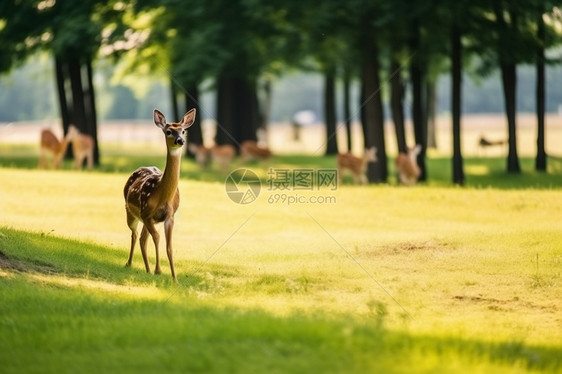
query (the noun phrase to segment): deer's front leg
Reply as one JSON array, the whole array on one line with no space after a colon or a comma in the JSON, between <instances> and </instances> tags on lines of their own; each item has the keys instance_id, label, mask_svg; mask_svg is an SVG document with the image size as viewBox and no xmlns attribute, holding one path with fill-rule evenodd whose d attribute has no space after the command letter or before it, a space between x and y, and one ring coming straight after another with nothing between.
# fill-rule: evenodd
<instances>
[{"instance_id":1,"label":"deer's front leg","mask_svg":"<svg viewBox=\"0 0 562 374\"><path fill-rule=\"evenodd\" d=\"M172 277L176 283L177 279L175 273L173 261L172 237L174 222L174 217L172 214L165 222L164 227L165 225L166 248L171 271Z\"/></svg>"},{"instance_id":2,"label":"deer's front leg","mask_svg":"<svg viewBox=\"0 0 562 374\"><path fill-rule=\"evenodd\" d=\"M146 245L148 236L148 231L146 225L143 225L143 227L140 238L140 243L141 251L145 267L147 273L150 273L150 266L148 260Z\"/></svg>"}]
</instances>

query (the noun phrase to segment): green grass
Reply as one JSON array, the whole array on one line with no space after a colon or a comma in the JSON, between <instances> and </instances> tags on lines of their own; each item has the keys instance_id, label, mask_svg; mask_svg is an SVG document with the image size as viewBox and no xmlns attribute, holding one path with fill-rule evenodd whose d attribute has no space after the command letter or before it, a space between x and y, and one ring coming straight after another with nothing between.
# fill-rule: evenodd
<instances>
[{"instance_id":1,"label":"green grass","mask_svg":"<svg viewBox=\"0 0 562 374\"><path fill-rule=\"evenodd\" d=\"M449 159L429 158L430 180L427 185L408 188L389 186L342 186L335 191L300 192L336 198L332 204L287 204L268 199L278 192L263 187L258 200L248 205L234 205L225 194L222 172L200 170L189 160L182 164L181 203L174 232L175 263L180 285L172 284L165 255L161 254L163 275L145 274L138 248L131 268L126 268L130 233L126 227L122 189L129 173L140 164L163 166L158 152L135 158L136 149L105 152L102 169L94 172L34 171L37 160L0 149L0 282L0 366L3 372L105 372L310 373L418 372L489 373L559 372L562 368L561 300L562 238L559 215L562 210L560 164L551 159L549 174L533 173L531 160L522 159L523 175L506 175L503 159L467 159L467 188L449 186ZM299 156L277 156L268 164L253 163L249 166L265 179L268 167L332 167L334 159ZM154 250L149 246L150 263L154 269Z\"/></svg>"},{"instance_id":2,"label":"green grass","mask_svg":"<svg viewBox=\"0 0 562 374\"><path fill-rule=\"evenodd\" d=\"M467 157L464 161L464 168L466 176L466 185L470 187L483 188L491 187L501 189L546 188L556 188L562 185L560 178L562 174L562 158L548 157L548 173L534 171L534 158L524 157L520 158L522 174L511 174L506 172L506 157ZM152 145L123 147L109 143L103 146L101 164L97 170L106 173L127 173L141 166L154 165L163 168L166 159L162 155L163 150ZM245 163L235 161L231 168L248 167L256 170L261 178L265 181L268 167L283 168L309 167L316 168L334 168L336 163L334 157L320 157L308 155L277 155L270 161L266 163L253 162ZM0 144L0 167L11 168L36 169L37 165L38 152L35 145L7 144ZM435 155L427 159L428 173L429 177L427 183L431 186L451 186L451 158ZM213 168L202 170L193 162L187 161L183 163L181 177L184 179L222 183L228 173L219 171ZM388 158L389 182L396 185L396 179L392 157ZM67 170L72 169L72 161L65 160L63 168ZM351 184L352 180L351 176L344 176L344 183Z\"/></svg>"}]
</instances>

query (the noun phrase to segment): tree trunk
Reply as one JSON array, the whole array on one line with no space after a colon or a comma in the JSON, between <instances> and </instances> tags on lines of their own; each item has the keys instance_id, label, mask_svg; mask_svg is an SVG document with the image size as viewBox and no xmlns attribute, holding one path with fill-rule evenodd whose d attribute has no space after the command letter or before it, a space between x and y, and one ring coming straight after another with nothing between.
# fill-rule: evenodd
<instances>
[{"instance_id":1,"label":"tree trunk","mask_svg":"<svg viewBox=\"0 0 562 374\"><path fill-rule=\"evenodd\" d=\"M494 10L497 24L500 35L499 43L497 47L497 50L501 72L505 109L508 125L508 146L507 169L508 173L520 173L520 167L517 152L516 129L516 83L517 78L516 67L516 63L510 53L506 51L504 43L507 39L512 37L511 31L505 18L505 9L502 8L500 2L494 2ZM517 18L518 14L513 11L514 8L508 8L509 12L508 15L513 28L517 26Z\"/></svg>"},{"instance_id":2,"label":"tree trunk","mask_svg":"<svg viewBox=\"0 0 562 374\"><path fill-rule=\"evenodd\" d=\"M461 114L462 110L461 105L462 71L462 53L461 34L458 26L453 24L451 32L452 56L451 55L452 65L452 105L452 122L453 144L453 158L452 162L453 172L453 183L459 185L464 185L465 177L463 167L463 161L461 149Z\"/></svg>"},{"instance_id":3,"label":"tree trunk","mask_svg":"<svg viewBox=\"0 0 562 374\"><path fill-rule=\"evenodd\" d=\"M234 83L233 79L229 76L224 74L218 78L217 87L217 97L216 106L217 104L216 116L217 126L215 138L215 142L217 145L230 144L238 146L238 142L234 136L233 129L234 118L233 111L233 98L235 94Z\"/></svg>"},{"instance_id":4,"label":"tree trunk","mask_svg":"<svg viewBox=\"0 0 562 374\"><path fill-rule=\"evenodd\" d=\"M437 95L436 86L436 82L427 80L426 85L426 109L425 111L426 115L425 120L427 124L427 147L433 149L437 149L436 128L436 93Z\"/></svg>"},{"instance_id":5,"label":"tree trunk","mask_svg":"<svg viewBox=\"0 0 562 374\"><path fill-rule=\"evenodd\" d=\"M412 119L416 144L421 145L421 150L418 155L417 162L421 172L418 181L427 181L427 172L425 162L425 156L427 145L427 131L426 124L424 120L423 110L424 106L423 89L423 75L422 62L415 57L410 60L410 76L412 84L412 95L413 99L412 108ZM409 45L412 52L420 51L420 43L419 26L418 22L413 22L410 37Z\"/></svg>"},{"instance_id":6,"label":"tree trunk","mask_svg":"<svg viewBox=\"0 0 562 374\"><path fill-rule=\"evenodd\" d=\"M217 131L215 139L216 144L231 144L238 147L243 140L257 140L256 131L259 124L259 108L255 82L243 78L232 76L227 72L222 74L218 81L217 88Z\"/></svg>"},{"instance_id":7,"label":"tree trunk","mask_svg":"<svg viewBox=\"0 0 562 374\"><path fill-rule=\"evenodd\" d=\"M352 126L351 109L350 86L350 73L348 68L346 67L344 71L343 89L343 93L344 107L343 106L344 114L344 118L346 131L347 147L347 151L350 152L352 151Z\"/></svg>"},{"instance_id":8,"label":"tree trunk","mask_svg":"<svg viewBox=\"0 0 562 374\"><path fill-rule=\"evenodd\" d=\"M266 78L263 87L263 99L261 107L262 108L261 113L262 113L260 117L261 119L259 127L266 131L267 131L271 116L272 92L272 86L271 79Z\"/></svg>"},{"instance_id":9,"label":"tree trunk","mask_svg":"<svg viewBox=\"0 0 562 374\"><path fill-rule=\"evenodd\" d=\"M520 166L517 151L516 128L516 65L513 63L505 63L501 65L503 91L505 100L505 107L508 124L508 146L507 171L510 173L520 173Z\"/></svg>"},{"instance_id":10,"label":"tree trunk","mask_svg":"<svg viewBox=\"0 0 562 374\"><path fill-rule=\"evenodd\" d=\"M542 15L543 12L541 8L538 13L537 22L537 36L540 44L537 48L536 73L537 77L536 92L537 133L537 153L535 163L535 170L545 172L547 169L547 157L545 149L545 98L546 94L545 81L545 60L544 51L545 27Z\"/></svg>"},{"instance_id":11,"label":"tree trunk","mask_svg":"<svg viewBox=\"0 0 562 374\"><path fill-rule=\"evenodd\" d=\"M86 131L87 134L91 135L94 140L94 155L93 153L94 161L94 165L99 166L100 164L100 156L98 139L97 128L97 113L95 101L95 91L93 81L93 72L92 68L91 59L88 58L86 63L87 83L87 89L84 93L85 106L86 110L87 125L88 127Z\"/></svg>"},{"instance_id":12,"label":"tree trunk","mask_svg":"<svg viewBox=\"0 0 562 374\"><path fill-rule=\"evenodd\" d=\"M183 114L189 110L196 109L197 114L195 120L194 124L188 129L188 142L193 143L198 145L202 145L203 143L202 129L201 125L202 121L202 114L200 109L199 100L199 89L198 84L193 84L188 86L187 92L185 94L185 107L178 116L178 119L182 118Z\"/></svg>"},{"instance_id":13,"label":"tree trunk","mask_svg":"<svg viewBox=\"0 0 562 374\"><path fill-rule=\"evenodd\" d=\"M170 78L170 98L171 102L172 116L174 120L179 119L182 114L179 113L178 100L178 91L177 89L175 80L172 78ZM200 113L197 113L196 117L196 121L199 114Z\"/></svg>"},{"instance_id":14,"label":"tree trunk","mask_svg":"<svg viewBox=\"0 0 562 374\"><path fill-rule=\"evenodd\" d=\"M336 116L335 91L335 69L329 67L325 72L324 102L324 113L326 128L326 155L333 155L338 153L337 143L336 122L337 121Z\"/></svg>"},{"instance_id":15,"label":"tree trunk","mask_svg":"<svg viewBox=\"0 0 562 374\"><path fill-rule=\"evenodd\" d=\"M398 151L402 153L406 153L408 149L406 141L404 118L403 97L404 99L404 84L400 73L401 67L398 61L392 58L391 67L391 76L390 80L391 86L391 109L396 135Z\"/></svg>"},{"instance_id":16,"label":"tree trunk","mask_svg":"<svg viewBox=\"0 0 562 374\"><path fill-rule=\"evenodd\" d=\"M234 105L235 119L235 129L236 139L240 142L247 140L257 140L256 132L259 121L259 110L257 98L256 86L254 81L249 81L245 79L236 78L237 95L235 99L236 104Z\"/></svg>"},{"instance_id":17,"label":"tree trunk","mask_svg":"<svg viewBox=\"0 0 562 374\"><path fill-rule=\"evenodd\" d=\"M368 164L367 172L368 180L375 183L386 183L388 175L384 133L384 117L381 93L381 87L379 75L379 67L377 47L374 40L367 38L365 39L364 58L362 69L363 90L362 95L363 118L362 118L365 142L365 147L369 148L372 146L376 147L376 152L377 162L372 162Z\"/></svg>"},{"instance_id":18,"label":"tree trunk","mask_svg":"<svg viewBox=\"0 0 562 374\"><path fill-rule=\"evenodd\" d=\"M66 133L70 124L70 112L69 105L65 88L66 83L68 75L68 65L64 62L60 56L56 55L55 60L56 84L60 110L61 119L63 127L63 131L66 135Z\"/></svg>"}]
</instances>

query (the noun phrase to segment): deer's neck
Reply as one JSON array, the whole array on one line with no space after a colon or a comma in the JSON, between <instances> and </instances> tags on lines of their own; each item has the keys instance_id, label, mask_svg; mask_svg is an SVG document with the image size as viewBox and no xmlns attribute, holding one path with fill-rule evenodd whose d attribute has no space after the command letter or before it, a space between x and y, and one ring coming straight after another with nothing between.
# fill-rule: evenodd
<instances>
[{"instance_id":1,"label":"deer's neck","mask_svg":"<svg viewBox=\"0 0 562 374\"><path fill-rule=\"evenodd\" d=\"M180 172L181 156L181 148L173 150L168 149L166 165L159 188L159 193L162 199L166 201L171 201L174 197L177 191Z\"/></svg>"}]
</instances>

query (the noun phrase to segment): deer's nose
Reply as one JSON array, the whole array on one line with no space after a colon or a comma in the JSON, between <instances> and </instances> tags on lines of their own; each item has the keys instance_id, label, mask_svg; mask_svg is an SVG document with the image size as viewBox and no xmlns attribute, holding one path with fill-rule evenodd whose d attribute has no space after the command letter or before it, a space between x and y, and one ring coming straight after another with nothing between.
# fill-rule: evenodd
<instances>
[{"instance_id":1,"label":"deer's nose","mask_svg":"<svg viewBox=\"0 0 562 374\"><path fill-rule=\"evenodd\" d=\"M177 137L175 141L175 144L181 146L185 145L184 144L184 139L181 137Z\"/></svg>"}]
</instances>

